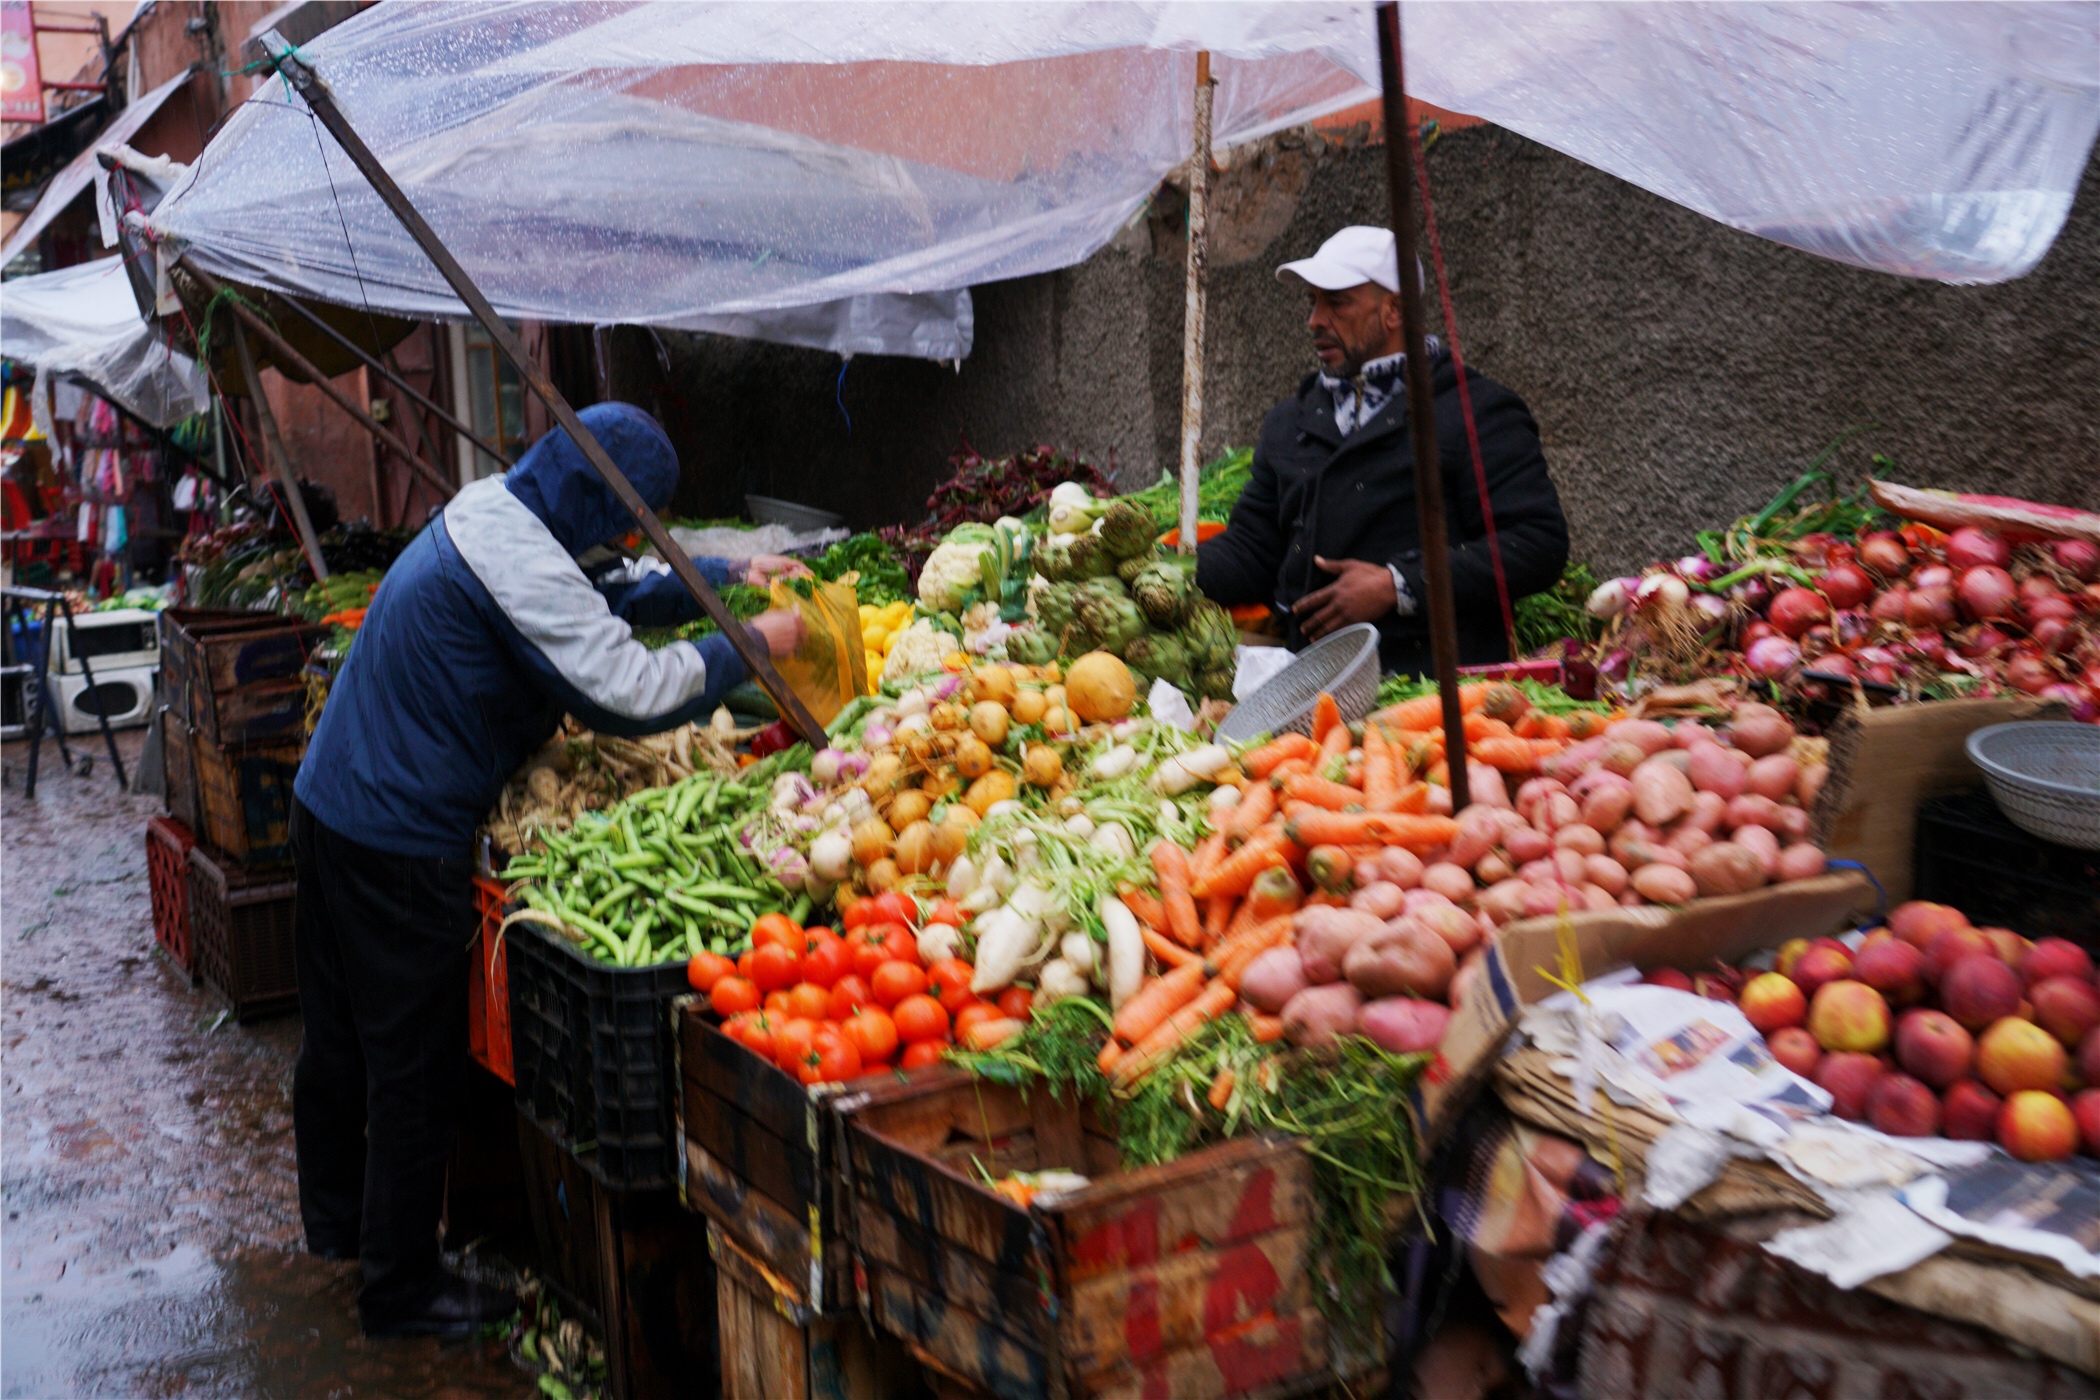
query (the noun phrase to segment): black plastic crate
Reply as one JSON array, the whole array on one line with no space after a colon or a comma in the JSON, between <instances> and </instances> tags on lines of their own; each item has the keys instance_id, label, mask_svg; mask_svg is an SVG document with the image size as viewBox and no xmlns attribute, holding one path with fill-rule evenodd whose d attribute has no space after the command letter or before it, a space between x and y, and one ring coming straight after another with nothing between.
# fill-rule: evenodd
<instances>
[{"instance_id":1,"label":"black plastic crate","mask_svg":"<svg viewBox=\"0 0 2100 1400\"><path fill-rule=\"evenodd\" d=\"M679 1086L671 1003L689 990L683 962L645 968L620 968L586 956L541 928L521 921L505 933L516 1105L609 1188L636 1190L675 1186L679 1178L676 1101Z\"/></svg>"},{"instance_id":2,"label":"black plastic crate","mask_svg":"<svg viewBox=\"0 0 2100 1400\"><path fill-rule=\"evenodd\" d=\"M189 849L188 907L195 972L210 989L228 1003L237 1022L245 1023L298 1009L294 914L297 884L288 871L256 871L200 843Z\"/></svg>"},{"instance_id":3,"label":"black plastic crate","mask_svg":"<svg viewBox=\"0 0 2100 1400\"><path fill-rule=\"evenodd\" d=\"M2047 842L2014 826L1984 789L1927 800L1918 809L1913 877L1913 897L1953 905L1979 926L2004 926L2031 938L2065 937L2100 955L2100 854Z\"/></svg>"}]
</instances>

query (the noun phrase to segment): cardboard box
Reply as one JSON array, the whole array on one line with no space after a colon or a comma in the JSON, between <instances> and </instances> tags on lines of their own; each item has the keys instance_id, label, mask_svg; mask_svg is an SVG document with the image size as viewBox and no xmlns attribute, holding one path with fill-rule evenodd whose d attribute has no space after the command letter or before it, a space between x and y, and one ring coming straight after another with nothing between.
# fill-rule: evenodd
<instances>
[{"instance_id":1,"label":"cardboard box","mask_svg":"<svg viewBox=\"0 0 2100 1400\"><path fill-rule=\"evenodd\" d=\"M1917 807L1926 799L1982 786L1982 774L1968 759L1964 747L1969 734L1985 726L2012 721L2066 717L2063 705L2022 697L1933 702L1851 712L1830 728L1829 774L1816 808L1812 838L1835 859L1857 860L1876 876L1892 906L1911 898Z\"/></svg>"}]
</instances>

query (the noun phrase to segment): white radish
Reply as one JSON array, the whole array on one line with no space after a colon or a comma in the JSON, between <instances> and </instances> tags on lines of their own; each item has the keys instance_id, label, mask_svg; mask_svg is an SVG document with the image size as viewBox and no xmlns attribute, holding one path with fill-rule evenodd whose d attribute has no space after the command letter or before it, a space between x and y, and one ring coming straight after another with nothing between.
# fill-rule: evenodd
<instances>
[{"instance_id":1,"label":"white radish","mask_svg":"<svg viewBox=\"0 0 2100 1400\"><path fill-rule=\"evenodd\" d=\"M1156 770L1151 781L1154 789L1169 796L1180 795L1200 782L1214 780L1230 762L1230 753L1222 745L1208 744L1169 759Z\"/></svg>"},{"instance_id":2,"label":"white radish","mask_svg":"<svg viewBox=\"0 0 2100 1400\"><path fill-rule=\"evenodd\" d=\"M1099 827L1089 839L1089 846L1093 848L1126 860L1135 858L1136 852L1135 842L1126 826L1117 822L1108 822Z\"/></svg>"},{"instance_id":3,"label":"white radish","mask_svg":"<svg viewBox=\"0 0 2100 1400\"><path fill-rule=\"evenodd\" d=\"M921 962L929 966L942 959L958 956L961 946L961 936L959 930L948 924L930 923L923 926L916 935L916 945Z\"/></svg>"},{"instance_id":4,"label":"white radish","mask_svg":"<svg viewBox=\"0 0 2100 1400\"><path fill-rule=\"evenodd\" d=\"M1089 775L1109 782L1126 776L1134 769L1138 759L1137 751L1128 744L1116 744L1095 758L1089 767Z\"/></svg>"},{"instance_id":5,"label":"white radish","mask_svg":"<svg viewBox=\"0 0 2100 1400\"><path fill-rule=\"evenodd\" d=\"M1060 959L1091 979L1097 975L1096 950L1091 936L1082 931L1074 931L1064 935L1059 944Z\"/></svg>"},{"instance_id":6,"label":"white radish","mask_svg":"<svg viewBox=\"0 0 2100 1400\"><path fill-rule=\"evenodd\" d=\"M1104 896L1100 903L1100 913L1107 935L1109 993L1112 1007L1119 1009L1139 988L1143 981L1146 952L1141 929L1135 916L1119 898Z\"/></svg>"},{"instance_id":7,"label":"white radish","mask_svg":"<svg viewBox=\"0 0 2100 1400\"><path fill-rule=\"evenodd\" d=\"M1089 989L1088 977L1061 958L1051 960L1042 967L1037 975L1036 1002L1041 1006L1058 1000L1086 995Z\"/></svg>"},{"instance_id":8,"label":"white radish","mask_svg":"<svg viewBox=\"0 0 2100 1400\"><path fill-rule=\"evenodd\" d=\"M992 910L982 916L976 923L976 961L970 991L979 994L1008 987L1036 944L1039 928L1036 922L1009 904Z\"/></svg>"},{"instance_id":9,"label":"white radish","mask_svg":"<svg viewBox=\"0 0 2100 1400\"><path fill-rule=\"evenodd\" d=\"M844 880L850 872L852 848L850 835L843 828L834 828L819 835L810 843L809 856L811 870L818 878L834 883Z\"/></svg>"}]
</instances>

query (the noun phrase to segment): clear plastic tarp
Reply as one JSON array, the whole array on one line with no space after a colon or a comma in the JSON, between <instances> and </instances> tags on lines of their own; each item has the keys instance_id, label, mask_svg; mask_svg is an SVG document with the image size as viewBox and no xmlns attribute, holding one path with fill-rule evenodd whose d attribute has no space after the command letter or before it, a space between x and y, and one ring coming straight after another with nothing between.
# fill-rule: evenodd
<instances>
[{"instance_id":1,"label":"clear plastic tarp","mask_svg":"<svg viewBox=\"0 0 2100 1400\"><path fill-rule=\"evenodd\" d=\"M135 99L75 157L53 177L29 215L13 230L0 250L0 263L9 262L32 245L45 228L93 183L99 172L96 153L120 147L134 136L174 92L192 79L188 70Z\"/></svg>"},{"instance_id":2,"label":"clear plastic tarp","mask_svg":"<svg viewBox=\"0 0 2100 1400\"><path fill-rule=\"evenodd\" d=\"M968 285L1067 267L1105 245L1189 151L1196 50L1214 54L1216 142L1226 147L1374 97L1379 66L1368 5L1187 3L409 4L395 0L366 10L303 48L365 138L503 315L721 330L837 349L955 358L968 348ZM1429 102L1496 122L1735 227L1860 266L1960 283L2002 281L2030 270L2059 230L2100 122L2100 4L1405 4L1409 91ZM461 316L464 309L286 84L268 83L242 108L149 221L224 277L410 315Z\"/></svg>"},{"instance_id":3,"label":"clear plastic tarp","mask_svg":"<svg viewBox=\"0 0 2100 1400\"><path fill-rule=\"evenodd\" d=\"M165 428L210 407L206 378L198 364L167 344L167 335L144 322L120 258L106 258L43 274L11 279L0 285L0 353L37 368L41 401L43 384L51 375L74 374L145 422Z\"/></svg>"}]
</instances>

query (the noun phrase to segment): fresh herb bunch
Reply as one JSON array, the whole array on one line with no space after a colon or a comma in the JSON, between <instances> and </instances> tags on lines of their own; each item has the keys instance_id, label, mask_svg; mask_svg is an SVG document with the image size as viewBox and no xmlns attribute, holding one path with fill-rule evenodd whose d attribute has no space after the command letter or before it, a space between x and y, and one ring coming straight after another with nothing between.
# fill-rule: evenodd
<instances>
[{"instance_id":1,"label":"fresh herb bunch","mask_svg":"<svg viewBox=\"0 0 2100 1400\"><path fill-rule=\"evenodd\" d=\"M848 573L858 573L855 588L859 602L880 607L911 597L912 580L907 569L887 543L873 533L861 533L834 544L819 558L809 561L812 572L824 581L836 581Z\"/></svg>"},{"instance_id":2,"label":"fresh herb bunch","mask_svg":"<svg viewBox=\"0 0 2100 1400\"><path fill-rule=\"evenodd\" d=\"M1199 469L1198 498L1198 522L1224 523L1251 478L1252 448L1231 448ZM1174 474L1168 472L1153 486L1125 497L1145 509L1160 530L1177 528L1180 516L1180 484Z\"/></svg>"},{"instance_id":3,"label":"fresh herb bunch","mask_svg":"<svg viewBox=\"0 0 2100 1400\"><path fill-rule=\"evenodd\" d=\"M1568 565L1550 590L1517 599L1513 608L1519 654L1530 656L1570 638L1585 642L1594 641L1603 635L1604 623L1586 610L1585 603L1600 582L1588 564L1579 562Z\"/></svg>"},{"instance_id":4,"label":"fresh herb bunch","mask_svg":"<svg viewBox=\"0 0 2100 1400\"><path fill-rule=\"evenodd\" d=\"M1608 713L1615 707L1608 701L1575 699L1562 689L1525 678L1499 683L1508 684L1523 694L1533 707L1546 713L1563 715L1577 711ZM1374 702L1375 708L1380 709L1437 692L1437 684L1433 678L1397 675L1388 677L1382 682Z\"/></svg>"}]
</instances>

